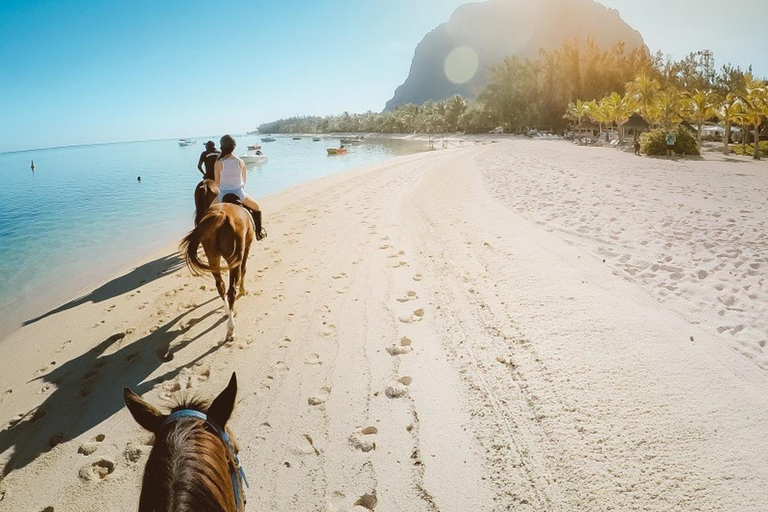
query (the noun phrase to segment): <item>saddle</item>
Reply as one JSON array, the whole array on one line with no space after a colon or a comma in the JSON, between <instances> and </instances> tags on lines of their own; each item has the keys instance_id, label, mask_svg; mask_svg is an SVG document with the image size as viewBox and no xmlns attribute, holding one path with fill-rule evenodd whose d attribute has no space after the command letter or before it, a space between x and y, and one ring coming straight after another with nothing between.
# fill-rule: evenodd
<instances>
[{"instance_id":1,"label":"saddle","mask_svg":"<svg viewBox=\"0 0 768 512\"><path fill-rule=\"evenodd\" d=\"M250 217L257 240L260 240L267 237L267 232L262 226L262 211L252 210L245 206L237 195L232 193L228 193L223 196L222 201L224 203L234 204L240 206L250 213Z\"/></svg>"}]
</instances>

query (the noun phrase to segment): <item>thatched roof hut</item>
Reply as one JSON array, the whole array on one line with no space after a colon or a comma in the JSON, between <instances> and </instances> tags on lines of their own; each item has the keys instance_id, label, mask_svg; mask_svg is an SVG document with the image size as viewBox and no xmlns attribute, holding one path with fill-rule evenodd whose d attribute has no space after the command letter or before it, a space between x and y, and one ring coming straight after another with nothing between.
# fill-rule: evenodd
<instances>
[{"instance_id":1,"label":"thatched roof hut","mask_svg":"<svg viewBox=\"0 0 768 512\"><path fill-rule=\"evenodd\" d=\"M575 137L594 137L598 134L600 129L599 125L590 120L585 120L572 128Z\"/></svg>"},{"instance_id":2,"label":"thatched roof hut","mask_svg":"<svg viewBox=\"0 0 768 512\"><path fill-rule=\"evenodd\" d=\"M633 113L627 121L622 125L625 130L634 130L638 132L647 131L650 129L650 124L641 116L637 113Z\"/></svg>"}]
</instances>

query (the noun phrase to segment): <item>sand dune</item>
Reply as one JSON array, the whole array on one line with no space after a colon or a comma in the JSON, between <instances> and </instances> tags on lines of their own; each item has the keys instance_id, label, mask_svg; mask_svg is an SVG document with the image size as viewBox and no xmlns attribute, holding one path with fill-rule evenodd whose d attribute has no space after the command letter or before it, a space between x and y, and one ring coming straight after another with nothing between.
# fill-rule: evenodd
<instances>
[{"instance_id":1,"label":"sand dune","mask_svg":"<svg viewBox=\"0 0 768 512\"><path fill-rule=\"evenodd\" d=\"M248 295L240 300L234 342L224 342L224 316L211 278L191 278L169 248L99 288L99 302L77 301L35 321L2 342L0 368L0 461L8 472L0 484L1 510L135 510L149 440L122 406L122 387L128 385L154 403L178 393L217 394L236 370L240 389L232 425L250 482L248 510L442 510L763 510L768 500L768 414L765 341L766 287L764 281L766 164L637 159L612 150L574 147L562 142L511 141L489 146L408 156L305 184L263 200L271 237L256 245L249 260Z\"/></svg>"}]
</instances>

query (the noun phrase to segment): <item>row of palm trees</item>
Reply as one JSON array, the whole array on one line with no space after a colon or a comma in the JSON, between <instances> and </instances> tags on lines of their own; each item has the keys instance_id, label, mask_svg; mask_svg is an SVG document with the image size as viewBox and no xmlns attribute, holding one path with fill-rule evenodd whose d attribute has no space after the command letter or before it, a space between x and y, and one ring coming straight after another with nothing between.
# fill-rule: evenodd
<instances>
[{"instance_id":1,"label":"row of palm trees","mask_svg":"<svg viewBox=\"0 0 768 512\"><path fill-rule=\"evenodd\" d=\"M727 90L703 89L683 90L672 85L665 87L656 79L643 72L628 84L624 95L614 92L598 100L586 101L578 100L569 104L565 117L579 123L587 117L600 125L614 125L618 127L620 142L624 140L623 126L635 112L652 125L668 129L684 120L697 126L697 143L700 151L703 126L705 122L716 119L724 126L723 148L725 155L730 152L729 143L732 127L737 124L743 129L742 143L746 144L748 130L753 129L755 147L754 158L760 159L759 143L760 129L763 122L768 120L768 83L746 74L742 83L731 87Z\"/></svg>"}]
</instances>

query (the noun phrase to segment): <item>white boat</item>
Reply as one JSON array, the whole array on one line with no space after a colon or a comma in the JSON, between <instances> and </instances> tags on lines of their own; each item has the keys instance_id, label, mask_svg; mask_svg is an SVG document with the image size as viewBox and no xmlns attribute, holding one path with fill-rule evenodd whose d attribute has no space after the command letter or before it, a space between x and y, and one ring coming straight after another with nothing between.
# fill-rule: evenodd
<instances>
[{"instance_id":1,"label":"white boat","mask_svg":"<svg viewBox=\"0 0 768 512\"><path fill-rule=\"evenodd\" d=\"M266 156L259 149L249 146L249 147L245 154L239 157L247 164L259 164L257 165L265 164L268 160Z\"/></svg>"},{"instance_id":2,"label":"white boat","mask_svg":"<svg viewBox=\"0 0 768 512\"><path fill-rule=\"evenodd\" d=\"M276 140L274 137L268 136L269 137L265 137L261 138L261 141L264 142L275 142Z\"/></svg>"},{"instance_id":3,"label":"white boat","mask_svg":"<svg viewBox=\"0 0 768 512\"><path fill-rule=\"evenodd\" d=\"M190 139L179 139L178 142L179 146L183 147L188 146L189 146L195 143L195 141Z\"/></svg>"}]
</instances>

